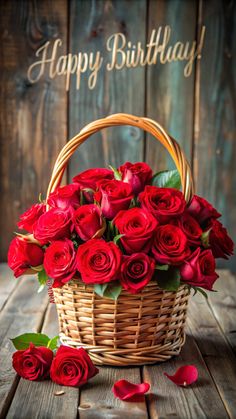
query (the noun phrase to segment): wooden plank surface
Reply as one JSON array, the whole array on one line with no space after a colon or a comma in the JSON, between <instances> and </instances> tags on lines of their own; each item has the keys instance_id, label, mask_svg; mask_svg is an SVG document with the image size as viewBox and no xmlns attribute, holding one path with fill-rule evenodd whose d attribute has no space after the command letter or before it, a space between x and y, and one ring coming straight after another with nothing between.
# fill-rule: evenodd
<instances>
[{"instance_id":1,"label":"wooden plank surface","mask_svg":"<svg viewBox=\"0 0 236 419\"><path fill-rule=\"evenodd\" d=\"M8 267L7 264L3 263L5 264L0 264L0 282L1 286L0 301L0 311L3 309L5 304L7 300L18 284L18 281L13 277L12 273Z\"/></svg>"},{"instance_id":2,"label":"wooden plank surface","mask_svg":"<svg viewBox=\"0 0 236 419\"><path fill-rule=\"evenodd\" d=\"M111 55L106 46L107 39L114 33L121 33L127 37L127 42L130 41L134 43L138 40L145 45L146 29L145 25L146 7L146 1L112 0L99 0L95 1L72 0L70 4L70 51L95 52L100 51L104 59L102 68L98 73L97 83L93 90L88 89L88 72L82 75L80 89L76 91L76 81L73 77L70 93L69 112L69 127L70 137L74 135L87 123L113 113L122 112L144 115L145 70L141 66L132 69L126 68L119 70L106 71L106 65L111 59ZM143 159L143 132L133 127L122 126L100 131L91 138L74 154L69 167L70 178L80 171L93 167L103 167L109 164L116 166L128 161L139 161Z\"/></svg>"},{"instance_id":3,"label":"wooden plank surface","mask_svg":"<svg viewBox=\"0 0 236 419\"><path fill-rule=\"evenodd\" d=\"M33 202L37 202L40 191L45 196L46 190L53 164L59 151L67 138L66 125L67 110L66 105L67 97L64 85L59 76L52 80L48 76L48 70L36 84L31 84L27 78L27 72L29 65L36 61L35 51L47 41L53 42L55 38L62 37L64 41L61 53L65 53L66 49L67 29L67 1L59 0L55 2L41 1L34 2L21 0L1 2L0 24L1 42L5 44L1 51L1 68L0 75L1 93L0 100L1 106L0 141L1 146L0 155L0 193L1 197L0 216L0 259L5 261L9 242L14 237L12 232L16 230L16 224L19 214L26 210Z\"/></svg>"}]
</instances>

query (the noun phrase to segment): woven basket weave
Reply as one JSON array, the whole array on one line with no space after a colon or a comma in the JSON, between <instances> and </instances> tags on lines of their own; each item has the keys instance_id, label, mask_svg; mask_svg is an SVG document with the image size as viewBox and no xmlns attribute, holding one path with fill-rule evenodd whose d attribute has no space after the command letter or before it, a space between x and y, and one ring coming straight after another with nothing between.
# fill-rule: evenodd
<instances>
[{"instance_id":1,"label":"woven basket weave","mask_svg":"<svg viewBox=\"0 0 236 419\"><path fill-rule=\"evenodd\" d=\"M182 285L177 292L164 291L157 287L157 283L152 281L138 294L132 295L123 289L117 301L112 300L98 296L90 285L86 285L79 280L74 280L60 288L54 288L53 292L59 318L60 338L63 344L75 347L85 347L93 361L98 364L122 366L148 364L166 360L179 353L185 341L184 329L189 295L189 289ZM167 134L159 124L152 120L125 114L115 114L103 119L95 121L88 125L66 144L60 153L55 164L48 189L47 196L59 186L69 158L80 145L91 135L103 128L119 125L130 125L139 127L150 133L165 146L172 157L180 174L183 192L187 203L191 200L193 193L193 184L190 168L183 152L177 142Z\"/></svg>"}]
</instances>

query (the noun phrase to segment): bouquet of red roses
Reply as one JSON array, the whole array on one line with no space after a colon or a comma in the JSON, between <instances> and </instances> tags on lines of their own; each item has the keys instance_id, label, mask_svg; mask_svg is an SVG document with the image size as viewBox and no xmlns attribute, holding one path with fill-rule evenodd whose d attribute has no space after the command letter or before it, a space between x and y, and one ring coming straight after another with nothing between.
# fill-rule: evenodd
<instances>
[{"instance_id":1,"label":"bouquet of red roses","mask_svg":"<svg viewBox=\"0 0 236 419\"><path fill-rule=\"evenodd\" d=\"M139 293L151 279L157 281L159 287L166 290L176 291L182 282L198 291L203 289L211 290L218 276L215 270L215 258L226 258L233 254L233 243L226 230L218 219L221 215L208 201L195 195L188 206L180 189L180 177L176 170L160 172L154 175L150 167L145 163L126 163L117 169L109 169L101 168L86 170L73 178L73 183L60 187L50 194L48 200L34 205L21 215L18 224L19 229L27 230L28 235L18 234L11 243L8 254L8 262L16 277L26 273L37 272L40 286L44 286L49 278L53 281L52 287L61 287L72 279L82 281L86 284L94 284L95 293L106 297L117 298L123 288L131 293Z\"/></svg>"}]
</instances>

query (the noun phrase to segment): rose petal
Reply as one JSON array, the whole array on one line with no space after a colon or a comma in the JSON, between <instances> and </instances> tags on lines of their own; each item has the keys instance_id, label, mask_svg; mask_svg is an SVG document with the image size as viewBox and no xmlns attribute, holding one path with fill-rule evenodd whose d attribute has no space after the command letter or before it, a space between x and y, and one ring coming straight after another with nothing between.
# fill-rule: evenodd
<instances>
[{"instance_id":1,"label":"rose petal","mask_svg":"<svg viewBox=\"0 0 236 419\"><path fill-rule=\"evenodd\" d=\"M169 379L177 385L181 386L185 386L184 387L193 383L198 380L198 371L195 365L187 365L179 368L173 376L169 375L166 373L164 373Z\"/></svg>"},{"instance_id":2,"label":"rose petal","mask_svg":"<svg viewBox=\"0 0 236 419\"><path fill-rule=\"evenodd\" d=\"M143 396L149 389L151 384L147 383L134 384L128 381L123 379L116 382L115 383L112 389L113 392L115 397L119 398L120 400L129 401L130 401L139 396Z\"/></svg>"}]
</instances>

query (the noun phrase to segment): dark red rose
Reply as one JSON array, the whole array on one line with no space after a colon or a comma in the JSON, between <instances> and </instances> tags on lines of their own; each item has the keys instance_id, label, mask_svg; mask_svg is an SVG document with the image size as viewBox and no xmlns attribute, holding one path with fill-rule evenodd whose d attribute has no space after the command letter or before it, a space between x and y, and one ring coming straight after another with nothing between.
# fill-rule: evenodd
<instances>
[{"instance_id":1,"label":"dark red rose","mask_svg":"<svg viewBox=\"0 0 236 419\"><path fill-rule=\"evenodd\" d=\"M122 181L130 184L135 195L138 195L151 180L152 178L152 171L148 164L140 162L134 164L129 162L126 162L125 164L119 167L119 169L118 169L122 176Z\"/></svg>"},{"instance_id":2,"label":"dark red rose","mask_svg":"<svg viewBox=\"0 0 236 419\"><path fill-rule=\"evenodd\" d=\"M119 274L122 254L119 248L112 242L106 242L101 239L92 239L79 246L77 256L77 268L81 275L83 282L88 283L101 284L109 282L118 278Z\"/></svg>"},{"instance_id":3,"label":"dark red rose","mask_svg":"<svg viewBox=\"0 0 236 419\"><path fill-rule=\"evenodd\" d=\"M192 286L200 287L204 288L208 290L212 290L212 286L218 277L217 273L215 271L215 260L212 253L210 249L205 250L201 251L201 249L197 248L188 260L185 261L180 267L181 280Z\"/></svg>"},{"instance_id":4,"label":"dark red rose","mask_svg":"<svg viewBox=\"0 0 236 419\"><path fill-rule=\"evenodd\" d=\"M86 383L91 378L95 376L99 371L92 362L86 351L82 348L77 349L65 346L60 346L52 363L50 372L51 380L60 385L67 386L78 387Z\"/></svg>"},{"instance_id":5,"label":"dark red rose","mask_svg":"<svg viewBox=\"0 0 236 419\"><path fill-rule=\"evenodd\" d=\"M22 275L25 271L31 267L42 265L44 257L43 251L41 247L35 244L30 243L16 236L12 241L9 247L8 254L8 263L9 267L13 270L16 278Z\"/></svg>"},{"instance_id":6,"label":"dark red rose","mask_svg":"<svg viewBox=\"0 0 236 419\"><path fill-rule=\"evenodd\" d=\"M188 258L191 253L190 249L188 246L188 241L186 236L180 228L174 225L166 224L157 227L154 237L154 240L152 248L152 252L157 262L161 264L166 264L177 265L181 263Z\"/></svg>"},{"instance_id":7,"label":"dark red rose","mask_svg":"<svg viewBox=\"0 0 236 419\"><path fill-rule=\"evenodd\" d=\"M187 210L193 217L197 219L198 223L201 225L208 221L212 218L219 218L221 215L208 201L201 197L196 195L194 195L190 204L187 208Z\"/></svg>"},{"instance_id":8,"label":"dark red rose","mask_svg":"<svg viewBox=\"0 0 236 419\"><path fill-rule=\"evenodd\" d=\"M103 181L98 184L99 192L95 193L94 198L100 203L103 215L110 220L113 219L120 210L128 210L131 201L134 197L131 186L127 183L121 181L115 180L110 180L106 181Z\"/></svg>"},{"instance_id":9,"label":"dark red rose","mask_svg":"<svg viewBox=\"0 0 236 419\"><path fill-rule=\"evenodd\" d=\"M45 212L46 208L47 207L43 204L35 204L30 207L27 211L20 215L20 220L17 225L19 229L24 229L29 232L32 233L35 224L38 220L41 215Z\"/></svg>"},{"instance_id":10,"label":"dark red rose","mask_svg":"<svg viewBox=\"0 0 236 419\"><path fill-rule=\"evenodd\" d=\"M180 218L175 218L173 222L173 224L177 225L184 232L187 237L189 245L192 246L200 246L201 244L201 240L202 230L196 219L192 217L189 213L185 212Z\"/></svg>"},{"instance_id":11,"label":"dark red rose","mask_svg":"<svg viewBox=\"0 0 236 419\"><path fill-rule=\"evenodd\" d=\"M234 244L227 232L227 229L223 227L223 225L217 220L212 220L210 225L209 240L209 244L211 248L214 257L217 258L221 258L228 259L228 256L233 255L234 248Z\"/></svg>"},{"instance_id":12,"label":"dark red rose","mask_svg":"<svg viewBox=\"0 0 236 419\"><path fill-rule=\"evenodd\" d=\"M145 210L140 208L135 207L125 211L120 211L115 218L114 221L115 226L118 228L120 234L124 234L124 237L121 238L121 242L127 254L142 252L147 253L150 249L152 242L153 235L158 223L151 213Z\"/></svg>"},{"instance_id":13,"label":"dark red rose","mask_svg":"<svg viewBox=\"0 0 236 419\"><path fill-rule=\"evenodd\" d=\"M157 219L160 223L166 223L170 218L174 217L178 217L184 212L186 204L184 197L181 191L173 188L159 188L155 186L146 186L144 191L140 193L139 198L140 203L141 201L141 207L147 210L153 214Z\"/></svg>"},{"instance_id":14,"label":"dark red rose","mask_svg":"<svg viewBox=\"0 0 236 419\"><path fill-rule=\"evenodd\" d=\"M86 241L92 238L98 238L102 236L105 230L106 226L105 221L102 216L101 209L97 205L91 204L87 204L89 205L84 205L79 208L74 212L72 220L76 231L79 236L82 240Z\"/></svg>"},{"instance_id":15,"label":"dark red rose","mask_svg":"<svg viewBox=\"0 0 236 419\"><path fill-rule=\"evenodd\" d=\"M56 240L70 236L71 222L71 216L70 211L65 211L61 209L56 208L52 208L40 217L34 229L34 237L42 243L46 243L51 241Z\"/></svg>"},{"instance_id":16,"label":"dark red rose","mask_svg":"<svg viewBox=\"0 0 236 419\"><path fill-rule=\"evenodd\" d=\"M97 188L97 182L104 180L114 179L114 175L113 171L108 169L102 168L96 168L92 169L89 169L79 174L73 178L73 182L78 183L82 190L83 189L92 189L94 192ZM92 202L92 198L93 198L89 192L85 192L84 194L88 202Z\"/></svg>"},{"instance_id":17,"label":"dark red rose","mask_svg":"<svg viewBox=\"0 0 236 419\"><path fill-rule=\"evenodd\" d=\"M61 287L67 282L72 279L76 272L76 253L74 249L73 242L67 239L52 242L52 244L47 248L45 252L44 263L45 270L48 276L54 279L53 287Z\"/></svg>"},{"instance_id":18,"label":"dark red rose","mask_svg":"<svg viewBox=\"0 0 236 419\"><path fill-rule=\"evenodd\" d=\"M38 381L46 379L49 375L51 365L53 358L53 352L51 349L44 347L36 347L31 343L28 349L24 350L19 350L14 353L12 357L13 367L18 374L22 377L31 381Z\"/></svg>"},{"instance_id":19,"label":"dark red rose","mask_svg":"<svg viewBox=\"0 0 236 419\"><path fill-rule=\"evenodd\" d=\"M57 188L54 192L53 191L50 195L47 201L48 205L53 208L59 208L62 210L66 210L70 208L77 208L80 204L80 188L78 184L71 184Z\"/></svg>"},{"instance_id":20,"label":"dark red rose","mask_svg":"<svg viewBox=\"0 0 236 419\"><path fill-rule=\"evenodd\" d=\"M151 279L153 275L155 268L155 261L146 254L144 253L135 253L131 255L123 257L123 261L121 267L121 275L120 280L123 287L125 289L132 294L135 294L141 291L147 284Z\"/></svg>"}]
</instances>

